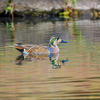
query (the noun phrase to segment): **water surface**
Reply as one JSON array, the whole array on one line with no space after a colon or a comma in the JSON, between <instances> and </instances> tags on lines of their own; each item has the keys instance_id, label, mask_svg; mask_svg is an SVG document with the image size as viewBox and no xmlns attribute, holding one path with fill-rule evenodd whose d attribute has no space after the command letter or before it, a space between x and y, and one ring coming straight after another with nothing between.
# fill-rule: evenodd
<instances>
[{"instance_id":1,"label":"water surface","mask_svg":"<svg viewBox=\"0 0 100 100\"><path fill-rule=\"evenodd\" d=\"M56 18L48 19L41 19L29 18L31 19L25 18L27 19L21 18L15 18L15 22L11 22L8 18L4 19L0 19L0 100L99 100L100 98L100 60L99 62L100 56L100 20L81 19L73 20L69 20ZM23 57L20 52L9 46L10 45L14 45L14 43L24 43L44 45L48 46L49 40L49 38L53 35L54 35L58 36L67 41L68 41L68 44L60 44L58 45L60 49L60 54L56 57L52 57L52 60L57 60L57 64L60 65L55 67L53 61L50 61L50 58L46 55L38 56L40 55L34 55L33 57L29 57L29 59L25 59L21 62L19 62ZM65 63L62 61L67 60Z\"/></svg>"}]
</instances>

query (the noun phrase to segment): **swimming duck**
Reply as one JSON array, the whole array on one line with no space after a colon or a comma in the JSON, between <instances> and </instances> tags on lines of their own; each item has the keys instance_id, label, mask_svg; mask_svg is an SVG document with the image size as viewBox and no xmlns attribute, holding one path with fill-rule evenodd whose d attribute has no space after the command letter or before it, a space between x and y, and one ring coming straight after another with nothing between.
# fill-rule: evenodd
<instances>
[{"instance_id":1,"label":"swimming duck","mask_svg":"<svg viewBox=\"0 0 100 100\"><path fill-rule=\"evenodd\" d=\"M59 51L59 49L57 45L59 43L66 43L68 42L63 40L59 37L51 36L49 44L49 47L45 46L38 45L26 44L24 45L23 43L23 45L19 43L17 45L15 48L19 51L25 54L47 54L58 53Z\"/></svg>"}]
</instances>

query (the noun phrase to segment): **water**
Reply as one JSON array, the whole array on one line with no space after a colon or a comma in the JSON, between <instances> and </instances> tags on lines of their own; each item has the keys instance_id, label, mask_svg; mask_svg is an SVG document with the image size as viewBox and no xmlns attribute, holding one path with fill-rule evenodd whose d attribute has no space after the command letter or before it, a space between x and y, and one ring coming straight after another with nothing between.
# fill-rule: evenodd
<instances>
[{"instance_id":1,"label":"water","mask_svg":"<svg viewBox=\"0 0 100 100\"><path fill-rule=\"evenodd\" d=\"M14 23L10 22L9 19L0 19L0 100L100 100L100 60L99 62L100 56L100 20L81 19L71 20L67 21L66 19L61 19L57 18L51 19L35 19L33 18L29 19L19 18L15 18L15 19ZM44 45L48 46L50 36L53 36L51 35L56 35L69 42L67 43L69 44L59 44L60 52L60 54L56 56L56 58L52 57L51 59L53 60L52 62L48 56L49 55L33 55L33 56L23 60L23 55L14 48L13 48L8 45L14 45L14 43L22 43L37 44ZM53 62L54 60L57 65L55 67Z\"/></svg>"}]
</instances>

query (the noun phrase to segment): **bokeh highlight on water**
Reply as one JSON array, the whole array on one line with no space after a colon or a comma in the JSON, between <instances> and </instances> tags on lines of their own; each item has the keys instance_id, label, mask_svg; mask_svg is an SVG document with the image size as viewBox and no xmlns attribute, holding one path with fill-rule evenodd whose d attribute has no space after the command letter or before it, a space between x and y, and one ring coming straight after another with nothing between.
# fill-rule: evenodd
<instances>
[{"instance_id":1,"label":"bokeh highlight on water","mask_svg":"<svg viewBox=\"0 0 100 100\"><path fill-rule=\"evenodd\" d=\"M6 19L0 19L0 100L99 100L100 98L100 60L99 62L100 56L100 20L82 19L68 20L61 18L41 19L29 18L23 19L25 18L15 18L14 22L11 22L8 18ZM49 40L49 38L53 35L54 35L58 36L67 41L68 41L68 44L60 44L58 45L60 49L60 53L58 56L50 58L48 55L36 55L30 56L26 60L21 53L16 50L12 47L10 47L10 45L14 46L14 43L24 43L44 45L48 46ZM56 68L54 65L56 65L57 64Z\"/></svg>"}]
</instances>

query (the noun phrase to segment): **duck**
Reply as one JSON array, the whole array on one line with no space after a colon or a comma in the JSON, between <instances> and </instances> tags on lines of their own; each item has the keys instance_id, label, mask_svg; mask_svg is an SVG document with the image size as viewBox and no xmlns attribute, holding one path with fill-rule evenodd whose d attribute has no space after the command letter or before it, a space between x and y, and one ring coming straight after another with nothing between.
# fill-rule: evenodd
<instances>
[{"instance_id":1,"label":"duck","mask_svg":"<svg viewBox=\"0 0 100 100\"><path fill-rule=\"evenodd\" d=\"M67 43L69 42L65 41L59 37L55 36L52 36L50 37L49 46L45 46L32 44L25 44L17 43L15 47L15 49L16 49L20 52L24 54L48 54L49 55L53 53L59 53L60 51L58 46L56 45L59 43Z\"/></svg>"}]
</instances>

